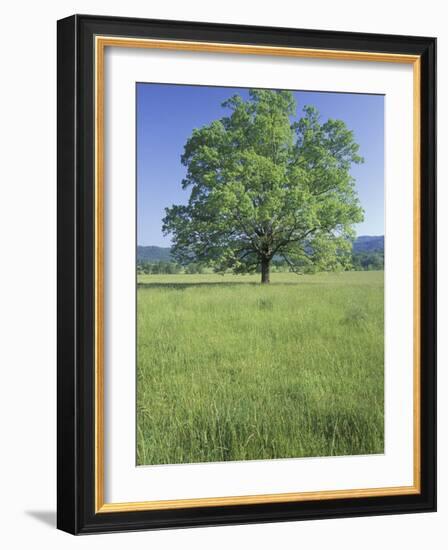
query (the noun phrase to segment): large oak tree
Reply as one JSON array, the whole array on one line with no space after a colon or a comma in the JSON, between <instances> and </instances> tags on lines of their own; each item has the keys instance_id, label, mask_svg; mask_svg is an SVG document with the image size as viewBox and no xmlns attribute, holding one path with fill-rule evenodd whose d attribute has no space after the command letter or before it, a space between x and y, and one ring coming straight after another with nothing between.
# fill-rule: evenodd
<instances>
[{"instance_id":1,"label":"large oak tree","mask_svg":"<svg viewBox=\"0 0 448 550\"><path fill-rule=\"evenodd\" d=\"M302 118L297 119L295 98L290 91L250 90L248 101L237 95L222 103L231 113L199 129L195 129L186 143L181 159L187 170L182 186L190 191L189 204L167 207L163 225L164 233L173 235L173 256L183 264L194 262L211 266L217 271L233 270L236 274L261 270L261 283L268 283L270 279L270 264L273 258L283 258L294 272L301 273L312 270L331 270L349 265L354 234L352 225L364 219L350 171L352 164L362 162L353 134L341 120L330 119L322 123L316 108L304 106Z\"/></svg>"}]
</instances>

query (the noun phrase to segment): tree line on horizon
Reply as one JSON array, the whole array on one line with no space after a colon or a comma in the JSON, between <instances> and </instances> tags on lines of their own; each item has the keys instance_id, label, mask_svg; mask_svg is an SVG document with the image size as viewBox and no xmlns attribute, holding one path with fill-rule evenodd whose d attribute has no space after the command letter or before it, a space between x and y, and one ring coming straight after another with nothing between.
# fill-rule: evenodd
<instances>
[{"instance_id":1,"label":"tree line on horizon","mask_svg":"<svg viewBox=\"0 0 448 550\"><path fill-rule=\"evenodd\" d=\"M152 261L138 259L137 262L137 275L182 274L202 274L210 270L203 264L194 262L184 265L174 261L166 261L164 260ZM384 251L380 250L373 250L371 251L352 252L351 263L347 265L344 271L379 271L384 270ZM283 273L293 271L286 261L280 258L272 260L271 271L274 273L278 272Z\"/></svg>"}]
</instances>

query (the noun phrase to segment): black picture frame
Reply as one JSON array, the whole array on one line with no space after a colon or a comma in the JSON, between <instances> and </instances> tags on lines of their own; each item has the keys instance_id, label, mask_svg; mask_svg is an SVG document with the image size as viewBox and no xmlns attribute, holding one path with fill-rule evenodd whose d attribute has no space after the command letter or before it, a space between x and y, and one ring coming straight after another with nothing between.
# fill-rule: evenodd
<instances>
[{"instance_id":1,"label":"black picture frame","mask_svg":"<svg viewBox=\"0 0 448 550\"><path fill-rule=\"evenodd\" d=\"M268 522L436 511L436 159L436 38L263 27L78 15L58 21L58 157L58 272L58 350L57 417L58 455L57 527L72 534ZM363 52L377 52L419 56L421 63L421 164L420 184L421 248L421 313L420 317L421 361L420 453L421 461L421 485L419 494L379 496L288 502L95 513L95 388L94 369L95 251L94 240L95 224L94 63L93 46L96 35L238 44Z\"/></svg>"}]
</instances>

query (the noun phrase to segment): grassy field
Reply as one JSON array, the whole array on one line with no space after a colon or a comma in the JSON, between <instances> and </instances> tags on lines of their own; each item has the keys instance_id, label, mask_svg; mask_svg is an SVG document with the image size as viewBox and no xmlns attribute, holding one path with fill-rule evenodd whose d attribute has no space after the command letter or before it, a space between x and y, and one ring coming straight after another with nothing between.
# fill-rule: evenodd
<instances>
[{"instance_id":1,"label":"grassy field","mask_svg":"<svg viewBox=\"0 0 448 550\"><path fill-rule=\"evenodd\" d=\"M259 276L205 275L149 275L139 277L137 296L137 464L157 464L382 453L384 448L383 272L347 272L306 276L284 273L273 273L271 285L259 285Z\"/></svg>"}]
</instances>

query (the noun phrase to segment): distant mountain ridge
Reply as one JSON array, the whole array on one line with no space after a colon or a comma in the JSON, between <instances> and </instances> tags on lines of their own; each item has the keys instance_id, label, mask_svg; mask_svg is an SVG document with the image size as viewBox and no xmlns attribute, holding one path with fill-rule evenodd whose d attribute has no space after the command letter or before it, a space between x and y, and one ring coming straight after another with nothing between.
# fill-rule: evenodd
<instances>
[{"instance_id":1,"label":"distant mountain ridge","mask_svg":"<svg viewBox=\"0 0 448 550\"><path fill-rule=\"evenodd\" d=\"M154 262L161 261L171 261L171 247L147 246L137 246L137 260L140 261Z\"/></svg>"},{"instance_id":2,"label":"distant mountain ridge","mask_svg":"<svg viewBox=\"0 0 448 550\"><path fill-rule=\"evenodd\" d=\"M353 245L353 250L355 253L366 252L384 252L384 236L359 236L355 241Z\"/></svg>"},{"instance_id":3,"label":"distant mountain ridge","mask_svg":"<svg viewBox=\"0 0 448 550\"><path fill-rule=\"evenodd\" d=\"M170 247L161 247L151 245L153 246L137 246L137 261L149 262L168 261L172 260ZM353 249L354 253L384 251L384 236L358 236L353 245Z\"/></svg>"}]
</instances>

